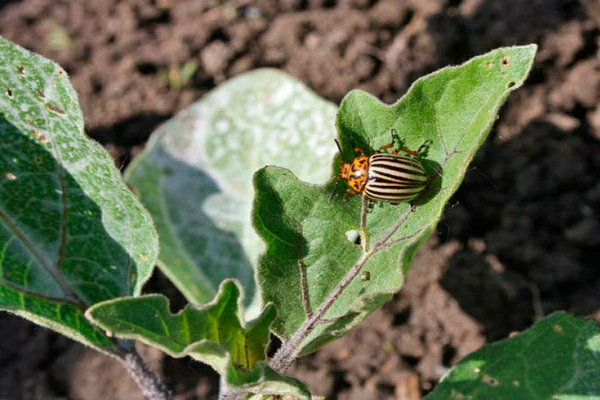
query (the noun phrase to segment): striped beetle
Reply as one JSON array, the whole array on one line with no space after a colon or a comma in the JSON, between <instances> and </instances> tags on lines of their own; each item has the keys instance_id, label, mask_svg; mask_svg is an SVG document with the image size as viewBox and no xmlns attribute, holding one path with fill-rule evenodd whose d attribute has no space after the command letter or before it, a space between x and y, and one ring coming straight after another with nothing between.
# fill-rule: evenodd
<instances>
[{"instance_id":1,"label":"striped beetle","mask_svg":"<svg viewBox=\"0 0 600 400\"><path fill-rule=\"evenodd\" d=\"M353 195L361 193L370 200L383 201L395 204L412 200L419 196L426 188L428 181L428 177L422 162L418 156L424 146L423 144L417 152L403 148L399 148L389 153L383 153L384 149L394 148L395 132L392 128L392 142L382 146L372 156L366 156L360 147L353 150L361 154L349 162L344 159L339 141L335 140L342 157L342 162L340 168L339 178L346 180L349 187L347 193ZM401 151L407 155L397 154Z\"/></svg>"}]
</instances>

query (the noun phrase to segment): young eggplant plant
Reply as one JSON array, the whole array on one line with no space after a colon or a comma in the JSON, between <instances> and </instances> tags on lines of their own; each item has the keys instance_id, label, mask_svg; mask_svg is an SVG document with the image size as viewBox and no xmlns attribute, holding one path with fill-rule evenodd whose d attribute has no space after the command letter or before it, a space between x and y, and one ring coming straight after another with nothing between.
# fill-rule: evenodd
<instances>
[{"instance_id":1,"label":"young eggplant plant","mask_svg":"<svg viewBox=\"0 0 600 400\"><path fill-rule=\"evenodd\" d=\"M182 310L173 314L164 295L139 295L157 257L156 234L146 211L123 184L107 153L83 135L83 120L74 94L63 71L52 63L2 39L0 73L5 90L0 97L2 151L0 155L0 241L4 250L0 271L0 307L55 330L124 361L134 360L129 370L142 369L139 382L148 398L168 398L168 393L132 354L130 338L152 345L175 357L187 356L210 365L222 376L221 398L259 398L278 394L310 399L311 393L302 382L284 375L294 360L345 334L400 289L412 256L435 228L445 204L459 186L468 165L489 132L506 97L523 83L532 65L536 45L501 48L419 79L399 101L390 106L361 91L351 91L343 100L336 115L339 155L334 158L329 181L323 185L306 184L288 169L270 166L258 169L250 185L250 172L267 163L307 169L295 172L305 180L336 150L329 135L318 135L323 126L306 124L308 112L298 112L298 104L324 103L298 83L275 71L260 71L226 84L227 96L219 89L156 132L143 156L133 162L127 176L150 211L160 235L159 266L191 303ZM468 359L467 373L460 369L443 386L443 393L465 392L462 377L489 383L501 382L496 372L487 372L479 359ZM587 324L556 318L540 327L547 332L597 335ZM196 130L185 125L196 112L213 125ZM272 357L265 355L271 332L283 342ZM337 185L341 177L355 195L344 199ZM265 247L263 252L248 220L239 216L251 211L251 221ZM297 121L290 125L303 128L281 133L282 121ZM332 121L331 105L323 105L322 121ZM285 116L277 112L278 100L290 105ZM239 146L247 157L230 157L236 150L225 146ZM260 93L248 89L247 81L260 82ZM272 125L248 126L248 114L257 125L265 118ZM275 143L277 151L265 151L264 145ZM256 282L247 264L255 264ZM569 376L585 376L589 368ZM231 139L232 132L239 135L239 142Z\"/></svg>"}]
</instances>

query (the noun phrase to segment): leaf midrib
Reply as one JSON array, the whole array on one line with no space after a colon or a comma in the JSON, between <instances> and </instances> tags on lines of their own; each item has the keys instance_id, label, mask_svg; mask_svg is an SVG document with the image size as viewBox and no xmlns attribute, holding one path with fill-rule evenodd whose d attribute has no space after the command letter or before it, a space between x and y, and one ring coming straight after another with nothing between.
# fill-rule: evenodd
<instances>
[{"instance_id":1,"label":"leaf midrib","mask_svg":"<svg viewBox=\"0 0 600 400\"><path fill-rule=\"evenodd\" d=\"M47 272L52 279L61 289L65 297L61 298L62 297L55 298L51 296L45 296L39 293L29 291L25 288L17 290L25 291L29 294L37 297L53 299L61 301L65 301L74 302L77 306L81 308L81 301L72 293L68 284L63 278L55 267L55 265L47 259L28 237L25 233L21 231L18 227L8 216L3 210L0 210L0 219L8 229L40 263L40 264ZM3 283L8 282L3 279ZM20 288L20 286L13 284L15 286Z\"/></svg>"}]
</instances>

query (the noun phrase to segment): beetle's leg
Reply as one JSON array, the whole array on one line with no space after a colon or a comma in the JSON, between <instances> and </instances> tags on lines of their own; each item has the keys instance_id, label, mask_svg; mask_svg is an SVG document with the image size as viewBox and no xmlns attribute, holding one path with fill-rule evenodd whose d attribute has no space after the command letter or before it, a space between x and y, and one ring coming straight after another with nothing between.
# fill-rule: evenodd
<instances>
[{"instance_id":1,"label":"beetle's leg","mask_svg":"<svg viewBox=\"0 0 600 400\"><path fill-rule=\"evenodd\" d=\"M367 199L367 203L366 212L369 213L373 210L375 203L375 202L369 199Z\"/></svg>"},{"instance_id":2,"label":"beetle's leg","mask_svg":"<svg viewBox=\"0 0 600 400\"><path fill-rule=\"evenodd\" d=\"M416 157L419 155L420 151L415 151L405 148L399 148L395 150L390 154L392 154L397 155L399 151L400 152L401 151L408 154ZM418 148L421 149L421 148L422 147Z\"/></svg>"},{"instance_id":3,"label":"beetle's leg","mask_svg":"<svg viewBox=\"0 0 600 400\"><path fill-rule=\"evenodd\" d=\"M379 149L378 152L383 152L383 150L393 148L395 143L396 137L396 132L394 128L390 129L392 140L389 144L382 145ZM392 154L395 154L393 151Z\"/></svg>"},{"instance_id":4,"label":"beetle's leg","mask_svg":"<svg viewBox=\"0 0 600 400\"><path fill-rule=\"evenodd\" d=\"M420 154L425 151L428 145L428 140L425 140L419 147L417 150L417 153Z\"/></svg>"},{"instance_id":5,"label":"beetle's leg","mask_svg":"<svg viewBox=\"0 0 600 400\"><path fill-rule=\"evenodd\" d=\"M428 145L428 141L426 139L419 147L416 151L405 148L399 148L393 151L392 154L397 154L401 151L410 155L417 157L425 150Z\"/></svg>"},{"instance_id":6,"label":"beetle's leg","mask_svg":"<svg viewBox=\"0 0 600 400\"><path fill-rule=\"evenodd\" d=\"M360 155L364 155L364 152L362 148L356 147L356 143L354 139L353 134L350 134L349 141L350 139L350 143L353 148L353 151L356 153L360 153Z\"/></svg>"}]
</instances>

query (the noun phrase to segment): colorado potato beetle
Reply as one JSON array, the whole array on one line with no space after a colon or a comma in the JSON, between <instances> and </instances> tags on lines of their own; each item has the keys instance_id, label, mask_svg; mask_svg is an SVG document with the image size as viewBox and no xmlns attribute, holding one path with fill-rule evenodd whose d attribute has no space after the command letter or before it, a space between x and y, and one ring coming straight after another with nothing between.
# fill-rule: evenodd
<instances>
[{"instance_id":1,"label":"colorado potato beetle","mask_svg":"<svg viewBox=\"0 0 600 400\"><path fill-rule=\"evenodd\" d=\"M335 141L342 156L342 162L340 168L339 178L345 180L349 187L347 193L353 195L361 193L371 200L388 202L394 204L405 202L415 199L426 189L428 177L422 162L418 157L423 145L416 151L400 148L394 150L390 153L383 152L384 149L393 148L395 136L392 130L392 142L379 148L375 153L369 156L365 155L362 149L356 147L354 151L361 154L348 163L343 157L341 147L337 139ZM401 151L405 154L397 154Z\"/></svg>"}]
</instances>

